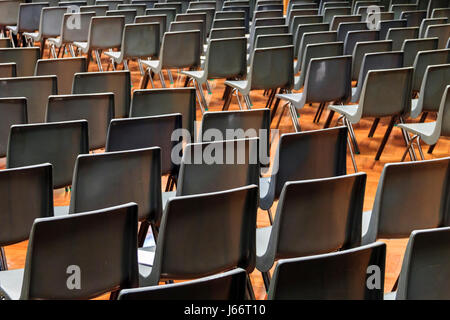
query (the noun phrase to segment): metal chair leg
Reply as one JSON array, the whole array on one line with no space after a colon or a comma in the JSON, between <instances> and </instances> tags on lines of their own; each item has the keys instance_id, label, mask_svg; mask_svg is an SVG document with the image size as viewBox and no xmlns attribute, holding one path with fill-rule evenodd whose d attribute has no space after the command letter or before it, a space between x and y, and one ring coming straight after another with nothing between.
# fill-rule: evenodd
<instances>
[{"instance_id":1,"label":"metal chair leg","mask_svg":"<svg viewBox=\"0 0 450 320\"><path fill-rule=\"evenodd\" d=\"M170 70L168 69L167 71L170 83L170 84L174 84L173 76Z\"/></svg>"},{"instance_id":2,"label":"metal chair leg","mask_svg":"<svg viewBox=\"0 0 450 320\"><path fill-rule=\"evenodd\" d=\"M291 104L289 105L289 109L293 125L296 133L301 131L301 127L298 118L299 118L298 115L296 108Z\"/></svg>"},{"instance_id":3,"label":"metal chair leg","mask_svg":"<svg viewBox=\"0 0 450 320\"><path fill-rule=\"evenodd\" d=\"M370 130L370 131L368 135L369 138L372 138L374 134L379 123L380 118L375 118Z\"/></svg>"},{"instance_id":4,"label":"metal chair leg","mask_svg":"<svg viewBox=\"0 0 450 320\"><path fill-rule=\"evenodd\" d=\"M432 145L430 145L428 151L427 152L428 154L432 154L433 151L436 146L436 144Z\"/></svg>"},{"instance_id":5,"label":"metal chair leg","mask_svg":"<svg viewBox=\"0 0 450 320\"><path fill-rule=\"evenodd\" d=\"M3 271L8 270L8 267L5 252L3 247L0 247L0 271Z\"/></svg>"},{"instance_id":6,"label":"metal chair leg","mask_svg":"<svg viewBox=\"0 0 450 320\"><path fill-rule=\"evenodd\" d=\"M401 129L404 140L406 145L408 145L410 140L409 134L408 133L405 129ZM415 152L414 148L410 148L409 151L409 153L411 161L417 161L417 156ZM405 123L403 117L399 117L399 122L401 123Z\"/></svg>"},{"instance_id":7,"label":"metal chair leg","mask_svg":"<svg viewBox=\"0 0 450 320\"><path fill-rule=\"evenodd\" d=\"M72 57L76 57L76 54L73 48L73 45L71 44L68 45L69 49L69 53L70 53Z\"/></svg>"},{"instance_id":8,"label":"metal chair leg","mask_svg":"<svg viewBox=\"0 0 450 320\"><path fill-rule=\"evenodd\" d=\"M250 278L250 277L247 273L247 291L248 299L251 300L256 300L252 284Z\"/></svg>"},{"instance_id":9,"label":"metal chair leg","mask_svg":"<svg viewBox=\"0 0 450 320\"><path fill-rule=\"evenodd\" d=\"M379 160L382 153L389 137L391 133L393 128L396 121L397 116L392 116L390 120L389 124L382 141L380 146L375 157L375 160Z\"/></svg>"},{"instance_id":10,"label":"metal chair leg","mask_svg":"<svg viewBox=\"0 0 450 320\"><path fill-rule=\"evenodd\" d=\"M163 88L167 88L166 87L164 76L162 70L159 72L159 76L161 84Z\"/></svg>"},{"instance_id":11,"label":"metal chair leg","mask_svg":"<svg viewBox=\"0 0 450 320\"><path fill-rule=\"evenodd\" d=\"M252 106L252 103L250 99L249 95L245 95L244 97L244 101L246 105L248 110L251 110Z\"/></svg>"},{"instance_id":12,"label":"metal chair leg","mask_svg":"<svg viewBox=\"0 0 450 320\"><path fill-rule=\"evenodd\" d=\"M331 110L329 110L328 116L323 128L325 128L323 129L329 128L335 113L335 111Z\"/></svg>"},{"instance_id":13,"label":"metal chair leg","mask_svg":"<svg viewBox=\"0 0 450 320\"><path fill-rule=\"evenodd\" d=\"M419 121L421 123L425 122L426 118L427 118L428 112L423 112L421 117Z\"/></svg>"},{"instance_id":14,"label":"metal chair leg","mask_svg":"<svg viewBox=\"0 0 450 320\"><path fill-rule=\"evenodd\" d=\"M234 92L237 99L238 105L240 110L243 110L243 108L240 100L239 93L237 89L234 89Z\"/></svg>"},{"instance_id":15,"label":"metal chair leg","mask_svg":"<svg viewBox=\"0 0 450 320\"><path fill-rule=\"evenodd\" d=\"M344 117L344 121L346 121L347 125L350 135L354 148L355 155L356 154L360 154L360 150L357 142L355 133L354 132L352 124Z\"/></svg>"},{"instance_id":16,"label":"metal chair leg","mask_svg":"<svg viewBox=\"0 0 450 320\"><path fill-rule=\"evenodd\" d=\"M281 121L284 115L287 110L288 107L289 109L289 102L285 103L282 107L282 110L277 122L276 127L278 130Z\"/></svg>"},{"instance_id":17,"label":"metal chair leg","mask_svg":"<svg viewBox=\"0 0 450 320\"><path fill-rule=\"evenodd\" d=\"M352 162L355 172L358 172L358 170L354 153L352 143L352 138L350 129L351 123L344 117L342 117L343 124L348 128L348 133L347 140L349 151L351 156ZM339 122L339 119L338 120Z\"/></svg>"},{"instance_id":18,"label":"metal chair leg","mask_svg":"<svg viewBox=\"0 0 450 320\"><path fill-rule=\"evenodd\" d=\"M409 150L412 148L414 139L417 137L415 136L412 137L414 138L409 139L407 146L402 156L401 161L402 162L404 161ZM414 161L413 159L410 160Z\"/></svg>"},{"instance_id":19,"label":"metal chair leg","mask_svg":"<svg viewBox=\"0 0 450 320\"><path fill-rule=\"evenodd\" d=\"M50 49L52 57L56 59L57 58L56 49L55 51L55 46L52 44L50 47Z\"/></svg>"},{"instance_id":20,"label":"metal chair leg","mask_svg":"<svg viewBox=\"0 0 450 320\"><path fill-rule=\"evenodd\" d=\"M98 50L94 50L95 57L97 62L99 72L103 72L103 68L102 66L100 54Z\"/></svg>"},{"instance_id":21,"label":"metal chair leg","mask_svg":"<svg viewBox=\"0 0 450 320\"><path fill-rule=\"evenodd\" d=\"M421 157L421 160L425 160L425 159L422 148L421 149L420 140L420 136L418 136L416 140L417 148L418 146L419 153Z\"/></svg>"},{"instance_id":22,"label":"metal chair leg","mask_svg":"<svg viewBox=\"0 0 450 320\"><path fill-rule=\"evenodd\" d=\"M193 85L194 83L197 98L201 111L202 115L205 112L204 107L202 103L202 99L200 95L200 90L202 90L199 86L196 80L192 79Z\"/></svg>"}]
</instances>

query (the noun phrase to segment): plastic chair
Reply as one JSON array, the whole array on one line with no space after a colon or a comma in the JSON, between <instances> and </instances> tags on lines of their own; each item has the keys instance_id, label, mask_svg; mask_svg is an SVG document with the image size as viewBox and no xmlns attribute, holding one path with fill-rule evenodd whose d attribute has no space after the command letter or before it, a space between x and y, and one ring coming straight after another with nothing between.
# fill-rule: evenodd
<instances>
[{"instance_id":1,"label":"plastic chair","mask_svg":"<svg viewBox=\"0 0 450 320\"><path fill-rule=\"evenodd\" d=\"M145 15L145 11L147 8L148 7L144 4L120 4L117 6L117 10L136 10L136 16L143 16Z\"/></svg>"},{"instance_id":2,"label":"plastic chair","mask_svg":"<svg viewBox=\"0 0 450 320\"><path fill-rule=\"evenodd\" d=\"M137 16L137 10L133 9L129 9L131 10L109 10L106 12L106 16L124 16L125 18L124 23L127 24L133 24L136 16Z\"/></svg>"},{"instance_id":3,"label":"plastic chair","mask_svg":"<svg viewBox=\"0 0 450 320\"><path fill-rule=\"evenodd\" d=\"M240 11L216 11L215 13L214 20L225 19L241 19L241 18L245 19L245 13L244 11L238 12Z\"/></svg>"},{"instance_id":4,"label":"plastic chair","mask_svg":"<svg viewBox=\"0 0 450 320\"><path fill-rule=\"evenodd\" d=\"M228 28L245 27L245 19L241 18L242 19L215 19L213 22L212 27L213 29L224 28Z\"/></svg>"},{"instance_id":5,"label":"plastic chair","mask_svg":"<svg viewBox=\"0 0 450 320\"><path fill-rule=\"evenodd\" d=\"M154 4L158 3L158 0L131 0L131 4L145 4L148 10L149 9L154 8Z\"/></svg>"},{"instance_id":6,"label":"plastic chair","mask_svg":"<svg viewBox=\"0 0 450 320\"><path fill-rule=\"evenodd\" d=\"M328 8L325 8L323 11L324 22L330 23L335 15L350 15L351 13L351 8L349 7L332 7Z\"/></svg>"},{"instance_id":7,"label":"plastic chair","mask_svg":"<svg viewBox=\"0 0 450 320\"><path fill-rule=\"evenodd\" d=\"M2 116L0 119L0 157L6 156L8 140L9 136L10 130L11 125L18 124L27 124L27 98L0 98L0 113Z\"/></svg>"},{"instance_id":8,"label":"plastic chair","mask_svg":"<svg viewBox=\"0 0 450 320\"><path fill-rule=\"evenodd\" d=\"M229 28L211 29L209 40L217 40L229 38L234 38L245 37L245 27L241 27L243 28Z\"/></svg>"},{"instance_id":9,"label":"plastic chair","mask_svg":"<svg viewBox=\"0 0 450 320\"><path fill-rule=\"evenodd\" d=\"M407 21L406 26L409 27L420 27L422 20L426 19L427 14L427 10L417 10L415 11L404 11L401 13L400 20L405 20Z\"/></svg>"},{"instance_id":10,"label":"plastic chair","mask_svg":"<svg viewBox=\"0 0 450 320\"><path fill-rule=\"evenodd\" d=\"M320 24L315 24L299 25L295 34L294 43L294 57L298 58L293 67L298 71L301 64L303 52L308 44L324 43L329 42L336 42L337 34L335 31L328 31L329 25L325 23L318 23Z\"/></svg>"},{"instance_id":11,"label":"plastic chair","mask_svg":"<svg viewBox=\"0 0 450 320\"><path fill-rule=\"evenodd\" d=\"M5 169L0 171L0 188L2 196L0 222L1 220L0 253L0 275L4 270L8 270L7 259L2 247L21 242L29 238L31 226L36 218L48 217L53 216L53 200L52 167L49 163L32 166L10 169ZM26 197L27 201L22 201L23 197ZM0 284L0 292L2 291Z\"/></svg>"},{"instance_id":12,"label":"plastic chair","mask_svg":"<svg viewBox=\"0 0 450 320\"><path fill-rule=\"evenodd\" d=\"M388 40L392 40L393 42L393 50L400 50L403 46L404 41L408 39L416 39L418 35L419 28L415 27L409 27L407 28L390 28L386 36L387 41Z\"/></svg>"},{"instance_id":13,"label":"plastic chair","mask_svg":"<svg viewBox=\"0 0 450 320\"><path fill-rule=\"evenodd\" d=\"M176 9L172 8L150 8L152 9L147 9L145 15L147 16L151 16L155 15L159 16L162 15L166 15L166 29L164 30L169 30L171 22L175 20L176 13Z\"/></svg>"},{"instance_id":14,"label":"plastic chair","mask_svg":"<svg viewBox=\"0 0 450 320\"><path fill-rule=\"evenodd\" d=\"M430 0L427 7L428 17L431 17L432 14L434 9L439 8L447 8L449 5L447 1L443 0Z\"/></svg>"},{"instance_id":15,"label":"plastic chair","mask_svg":"<svg viewBox=\"0 0 450 320\"><path fill-rule=\"evenodd\" d=\"M0 78L5 78L16 77L17 73L16 68L16 63L0 63Z\"/></svg>"},{"instance_id":16,"label":"plastic chair","mask_svg":"<svg viewBox=\"0 0 450 320\"><path fill-rule=\"evenodd\" d=\"M399 19L403 12L408 11L413 11L417 10L417 5L415 4L392 4L390 7L390 11L394 12L394 19Z\"/></svg>"},{"instance_id":17,"label":"plastic chair","mask_svg":"<svg viewBox=\"0 0 450 320\"><path fill-rule=\"evenodd\" d=\"M182 3L180 2L169 2L165 3L155 3L154 7L155 9L168 8L172 8L176 9L176 13L178 14L182 13Z\"/></svg>"},{"instance_id":18,"label":"plastic chair","mask_svg":"<svg viewBox=\"0 0 450 320\"><path fill-rule=\"evenodd\" d=\"M116 10L119 4L124 4L124 1L122 0L96 0L95 3L95 5L107 5L109 10Z\"/></svg>"},{"instance_id":19,"label":"plastic chair","mask_svg":"<svg viewBox=\"0 0 450 320\"><path fill-rule=\"evenodd\" d=\"M343 22L345 23L340 23L337 30L337 41L345 41L348 32L353 31L363 30L367 30L367 23L363 22ZM381 33L380 31L379 39L385 39L381 37Z\"/></svg>"},{"instance_id":20,"label":"plastic chair","mask_svg":"<svg viewBox=\"0 0 450 320\"><path fill-rule=\"evenodd\" d=\"M0 30L3 35L6 27L6 26L15 25L17 24L17 20L19 12L19 7L21 3L21 1L15 0L7 0L0 2Z\"/></svg>"},{"instance_id":21,"label":"plastic chair","mask_svg":"<svg viewBox=\"0 0 450 320\"><path fill-rule=\"evenodd\" d=\"M422 82L427 66L431 65L444 64L449 62L450 53L450 49L438 49L440 50L420 51L418 52L414 61L413 68L414 66L413 87L413 92L419 92L421 87Z\"/></svg>"},{"instance_id":22,"label":"plastic chair","mask_svg":"<svg viewBox=\"0 0 450 320\"><path fill-rule=\"evenodd\" d=\"M386 39L387 34L390 28L406 28L407 21L405 20L386 20L384 21L380 21L378 25L379 33L379 39L382 40Z\"/></svg>"},{"instance_id":23,"label":"plastic chair","mask_svg":"<svg viewBox=\"0 0 450 320\"><path fill-rule=\"evenodd\" d=\"M425 33L428 27L428 26L433 25L447 24L448 20L447 18L435 18L433 19L429 18L427 19L422 20L419 30L419 38L423 38L425 37Z\"/></svg>"},{"instance_id":24,"label":"plastic chair","mask_svg":"<svg viewBox=\"0 0 450 320\"><path fill-rule=\"evenodd\" d=\"M352 81L358 81L361 68L365 55L369 53L385 52L392 51L392 40L377 40L379 41L374 41L360 42L356 44L352 53Z\"/></svg>"},{"instance_id":25,"label":"plastic chair","mask_svg":"<svg viewBox=\"0 0 450 320\"><path fill-rule=\"evenodd\" d=\"M439 39L438 48L440 49L445 48L449 38L450 38L450 23L446 23L448 24L438 25L434 25L428 26L425 32L425 38L427 38L438 37Z\"/></svg>"},{"instance_id":26,"label":"plastic chair","mask_svg":"<svg viewBox=\"0 0 450 320\"><path fill-rule=\"evenodd\" d=\"M46 122L58 122L84 119L88 121L89 135L89 149L92 150L105 147L108 127L110 122L114 117L114 93L95 93L93 94L77 94L69 95L49 96L46 117Z\"/></svg>"},{"instance_id":27,"label":"plastic chair","mask_svg":"<svg viewBox=\"0 0 450 320\"><path fill-rule=\"evenodd\" d=\"M364 21L361 15L335 15L330 22L330 31L337 31L338 28L340 23L353 23L357 22Z\"/></svg>"},{"instance_id":28,"label":"plastic chair","mask_svg":"<svg viewBox=\"0 0 450 320\"><path fill-rule=\"evenodd\" d=\"M433 50L437 49L438 43L438 38L428 38L424 39L408 39L404 40L403 45L401 49L404 53L404 67L408 67L413 66L416 56L419 51L426 51Z\"/></svg>"},{"instance_id":29,"label":"plastic chair","mask_svg":"<svg viewBox=\"0 0 450 320\"><path fill-rule=\"evenodd\" d=\"M371 41L377 41L379 36L379 32L376 30L359 30L357 31L349 31L346 36L344 43L344 55L352 55L354 51L354 49L357 44L357 43Z\"/></svg>"},{"instance_id":30,"label":"plastic chair","mask_svg":"<svg viewBox=\"0 0 450 320\"><path fill-rule=\"evenodd\" d=\"M275 34L283 34L288 33L288 26L284 25L277 25L273 26L266 26L256 27L254 30L253 34L250 35L248 49L249 55L250 53L251 55L254 50L254 45L258 36L262 35Z\"/></svg>"},{"instance_id":31,"label":"plastic chair","mask_svg":"<svg viewBox=\"0 0 450 320\"><path fill-rule=\"evenodd\" d=\"M440 18L444 17L449 18L450 16L450 7L446 7L448 8L439 8L433 9L432 13L431 18Z\"/></svg>"},{"instance_id":32,"label":"plastic chair","mask_svg":"<svg viewBox=\"0 0 450 320\"><path fill-rule=\"evenodd\" d=\"M40 51L39 47L33 47L31 48L6 48L0 49L0 63L10 63L12 62L16 63L16 70L17 76L21 77L30 76L34 75L34 70L36 63L40 56Z\"/></svg>"},{"instance_id":33,"label":"plastic chair","mask_svg":"<svg viewBox=\"0 0 450 320\"><path fill-rule=\"evenodd\" d=\"M106 16L106 12L109 10L109 6L107 5L92 5L90 6L82 6L80 7L80 11L81 13L88 12L95 12L95 16Z\"/></svg>"},{"instance_id":34,"label":"plastic chair","mask_svg":"<svg viewBox=\"0 0 450 320\"><path fill-rule=\"evenodd\" d=\"M159 37L159 44L161 43L163 36L166 31L167 20L167 16L165 15L153 15L151 16L136 16L134 23L136 24L145 23L158 23L160 32ZM159 49L158 52L159 54Z\"/></svg>"},{"instance_id":35,"label":"plastic chair","mask_svg":"<svg viewBox=\"0 0 450 320\"><path fill-rule=\"evenodd\" d=\"M206 14L206 31L208 35L210 32L215 13L215 9L188 9L186 13L189 14L202 14L200 13Z\"/></svg>"}]
</instances>

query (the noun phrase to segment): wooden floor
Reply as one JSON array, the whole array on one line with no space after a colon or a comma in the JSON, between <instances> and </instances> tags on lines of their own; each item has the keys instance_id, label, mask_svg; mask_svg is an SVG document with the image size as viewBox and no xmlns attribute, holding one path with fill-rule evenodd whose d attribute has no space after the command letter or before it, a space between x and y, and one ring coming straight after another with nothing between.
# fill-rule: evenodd
<instances>
[{"instance_id":1,"label":"wooden floor","mask_svg":"<svg viewBox=\"0 0 450 320\"><path fill-rule=\"evenodd\" d=\"M364 204L364 210L371 210L380 174L384 165L390 162L399 162L404 151L405 147L399 128L395 128L379 161L375 161L374 157L387 126L387 119L382 119L373 138L367 137L372 121L364 120L354 126L355 131L361 152L361 154L356 156L356 160L359 171L366 172L368 176ZM390 291L399 273L407 240L402 239L398 240L384 240L388 245L386 269L385 291ZM23 242L6 248L9 269L23 268L24 264L27 243ZM314 124L313 120L317 106L306 106L300 113L300 122L303 130L313 130L322 128L327 114L323 114L321 124ZM222 80L215 80L210 82L214 93L207 96L210 106L209 111L220 111L223 103L221 99L224 85ZM450 155L450 140L440 139L432 155L425 153L427 159L441 158ZM260 272L256 270L250 275L257 299L265 299L266 294ZM263 91L255 91L250 94L254 108L264 108L267 98L263 96ZM70 193L66 193L63 189L55 191L55 206L68 205L70 201ZM130 63L130 69L132 73L132 90L139 88L140 75L136 63ZM281 123L280 134L294 131L289 118L285 116ZM261 211L258 217L258 227L269 225L267 214ZM350 157L348 155L347 168L349 173L354 172ZM91 62L89 71L98 71L95 63ZM229 110L238 108L234 97ZM182 86L184 78L174 82L176 86ZM197 111L197 120L201 121L201 113ZM104 58L102 67L106 69L107 62ZM273 157L276 145L274 142L271 157ZM159 81L155 81L155 86L160 86ZM4 166L4 158L0 164ZM107 298L106 295L100 298ZM169 83L167 78L166 83Z\"/></svg>"}]
</instances>

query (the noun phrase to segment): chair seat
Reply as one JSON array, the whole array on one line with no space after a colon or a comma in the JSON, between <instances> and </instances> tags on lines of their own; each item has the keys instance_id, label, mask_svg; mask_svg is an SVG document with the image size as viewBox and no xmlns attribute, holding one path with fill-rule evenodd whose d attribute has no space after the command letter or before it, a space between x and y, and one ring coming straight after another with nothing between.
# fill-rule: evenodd
<instances>
[{"instance_id":1,"label":"chair seat","mask_svg":"<svg viewBox=\"0 0 450 320\"><path fill-rule=\"evenodd\" d=\"M350 122L354 123L359 122L360 119L356 117L359 105L329 105L328 107L329 109L339 113L340 114L345 116Z\"/></svg>"},{"instance_id":2,"label":"chair seat","mask_svg":"<svg viewBox=\"0 0 450 320\"><path fill-rule=\"evenodd\" d=\"M4 297L5 299L12 300L19 300L21 292L24 272L24 269L16 269L14 270L0 271L0 301Z\"/></svg>"},{"instance_id":3,"label":"chair seat","mask_svg":"<svg viewBox=\"0 0 450 320\"><path fill-rule=\"evenodd\" d=\"M385 293L384 296L384 300L396 300L396 296L397 292L395 291L393 292Z\"/></svg>"},{"instance_id":4,"label":"chair seat","mask_svg":"<svg viewBox=\"0 0 450 320\"><path fill-rule=\"evenodd\" d=\"M55 206L54 209L54 216L64 216L69 214L69 206Z\"/></svg>"},{"instance_id":5,"label":"chair seat","mask_svg":"<svg viewBox=\"0 0 450 320\"><path fill-rule=\"evenodd\" d=\"M181 73L187 75L189 77L193 78L198 81L203 79L204 75L205 72L202 70L198 71L181 71Z\"/></svg>"},{"instance_id":6,"label":"chair seat","mask_svg":"<svg viewBox=\"0 0 450 320\"><path fill-rule=\"evenodd\" d=\"M6 29L10 30L12 33L16 35L18 32L18 27L16 26L6 26Z\"/></svg>"},{"instance_id":7,"label":"chair seat","mask_svg":"<svg viewBox=\"0 0 450 320\"><path fill-rule=\"evenodd\" d=\"M257 257L261 257L266 253L270 238L270 236L272 228L270 225L269 227L257 228L256 233L256 253Z\"/></svg>"},{"instance_id":8,"label":"chair seat","mask_svg":"<svg viewBox=\"0 0 450 320\"><path fill-rule=\"evenodd\" d=\"M40 41L41 39L41 33L39 32L24 32L23 34L26 38L30 38L34 41Z\"/></svg>"},{"instance_id":9,"label":"chair seat","mask_svg":"<svg viewBox=\"0 0 450 320\"><path fill-rule=\"evenodd\" d=\"M294 106L299 109L303 107L305 103L301 102L304 100L304 94L302 93L291 93L289 94L277 94L276 97L282 100L285 100L289 102Z\"/></svg>"},{"instance_id":10,"label":"chair seat","mask_svg":"<svg viewBox=\"0 0 450 320\"><path fill-rule=\"evenodd\" d=\"M73 44L77 47L81 49L84 53L87 53L88 49L88 43L86 42L74 42Z\"/></svg>"},{"instance_id":11,"label":"chair seat","mask_svg":"<svg viewBox=\"0 0 450 320\"><path fill-rule=\"evenodd\" d=\"M114 59L116 62L121 63L121 61L119 62L117 61L122 59L120 59L121 57L121 53L119 50L118 52L112 51L105 51L104 53L105 55L110 57Z\"/></svg>"},{"instance_id":12,"label":"chair seat","mask_svg":"<svg viewBox=\"0 0 450 320\"><path fill-rule=\"evenodd\" d=\"M361 236L363 237L368 234L367 233L369 228L369 226L372 213L372 211L365 211L364 213L363 211L362 222L362 231Z\"/></svg>"},{"instance_id":13,"label":"chair seat","mask_svg":"<svg viewBox=\"0 0 450 320\"><path fill-rule=\"evenodd\" d=\"M248 82L247 80L227 81L229 80L225 81L225 85L227 85L238 90L239 91L243 91L247 88Z\"/></svg>"},{"instance_id":14,"label":"chair seat","mask_svg":"<svg viewBox=\"0 0 450 320\"><path fill-rule=\"evenodd\" d=\"M427 122L425 123L412 123L398 124L398 127L407 131L413 134L420 136L420 139L424 141L426 143L430 145L436 144L437 140L437 139L433 137L433 134L435 130L436 124L436 122Z\"/></svg>"},{"instance_id":15,"label":"chair seat","mask_svg":"<svg viewBox=\"0 0 450 320\"><path fill-rule=\"evenodd\" d=\"M162 198L163 210L165 210L167 203L169 199L176 196L176 191L171 191L167 192L163 192L162 194Z\"/></svg>"},{"instance_id":16,"label":"chair seat","mask_svg":"<svg viewBox=\"0 0 450 320\"><path fill-rule=\"evenodd\" d=\"M148 285L146 282L152 270L152 266L145 264L140 263L138 264L139 274L139 280L140 286L144 286ZM155 253L156 247L154 246L150 247L147 247L138 249L138 251L143 252L143 251ZM153 264L153 263L154 262L150 263ZM139 257L139 252L138 255Z\"/></svg>"},{"instance_id":17,"label":"chair seat","mask_svg":"<svg viewBox=\"0 0 450 320\"><path fill-rule=\"evenodd\" d=\"M142 63L145 66L153 70L157 70L158 73L160 70L160 61L158 60L143 60Z\"/></svg>"},{"instance_id":18,"label":"chair seat","mask_svg":"<svg viewBox=\"0 0 450 320\"><path fill-rule=\"evenodd\" d=\"M62 43L62 42L61 38L49 38L47 41L51 44L52 44L56 47L61 47Z\"/></svg>"},{"instance_id":19,"label":"chair seat","mask_svg":"<svg viewBox=\"0 0 450 320\"><path fill-rule=\"evenodd\" d=\"M260 198L259 207L264 210L266 210L270 209L273 203L273 196L269 195L270 181L270 177L261 177L259 183L260 181Z\"/></svg>"}]
</instances>

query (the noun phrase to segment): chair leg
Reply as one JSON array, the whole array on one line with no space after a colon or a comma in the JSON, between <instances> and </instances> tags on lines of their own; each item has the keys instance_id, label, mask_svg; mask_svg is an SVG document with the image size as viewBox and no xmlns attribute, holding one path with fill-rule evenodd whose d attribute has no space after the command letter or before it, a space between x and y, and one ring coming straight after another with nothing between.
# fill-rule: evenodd
<instances>
[{"instance_id":1,"label":"chair leg","mask_svg":"<svg viewBox=\"0 0 450 320\"><path fill-rule=\"evenodd\" d=\"M222 110L223 111L228 110L231 102L232 96L232 91L230 87L226 87L229 88L229 93L226 95L224 103Z\"/></svg>"},{"instance_id":2,"label":"chair leg","mask_svg":"<svg viewBox=\"0 0 450 320\"><path fill-rule=\"evenodd\" d=\"M5 252L3 247L0 247L0 271L3 271L8 270L8 267Z\"/></svg>"},{"instance_id":3,"label":"chair leg","mask_svg":"<svg viewBox=\"0 0 450 320\"><path fill-rule=\"evenodd\" d=\"M418 146L419 153L421 157L421 160L425 160L425 159L422 148L421 149L420 140L420 136L418 136L416 140L417 148Z\"/></svg>"},{"instance_id":4,"label":"chair leg","mask_svg":"<svg viewBox=\"0 0 450 320\"><path fill-rule=\"evenodd\" d=\"M271 278L270 274L267 270L267 272L261 272L265 288L266 292L268 292L270 284Z\"/></svg>"},{"instance_id":5,"label":"chair leg","mask_svg":"<svg viewBox=\"0 0 450 320\"><path fill-rule=\"evenodd\" d=\"M69 49L69 52L71 56L72 57L76 57L76 52L75 52L72 44L70 44L68 45Z\"/></svg>"},{"instance_id":6,"label":"chair leg","mask_svg":"<svg viewBox=\"0 0 450 320\"><path fill-rule=\"evenodd\" d=\"M392 116L387 129L384 136L380 146L375 157L375 160L379 160L382 153L389 137L391 133L393 128L396 121L397 116L395 115L396 116Z\"/></svg>"},{"instance_id":7,"label":"chair leg","mask_svg":"<svg viewBox=\"0 0 450 320\"><path fill-rule=\"evenodd\" d=\"M173 76L170 70L168 69L167 71L170 83L170 84L174 84Z\"/></svg>"},{"instance_id":8,"label":"chair leg","mask_svg":"<svg viewBox=\"0 0 450 320\"><path fill-rule=\"evenodd\" d=\"M223 93L222 100L224 100L224 102L230 93L231 89L229 86L225 86L224 92Z\"/></svg>"},{"instance_id":9,"label":"chair leg","mask_svg":"<svg viewBox=\"0 0 450 320\"><path fill-rule=\"evenodd\" d=\"M375 119L371 127L370 131L368 135L369 138L372 138L374 134L379 123L380 118L375 118Z\"/></svg>"},{"instance_id":10,"label":"chair leg","mask_svg":"<svg viewBox=\"0 0 450 320\"><path fill-rule=\"evenodd\" d=\"M201 84L197 82L197 85L204 108L205 111L208 111L208 103L207 101L204 93L202 84Z\"/></svg>"},{"instance_id":11,"label":"chair leg","mask_svg":"<svg viewBox=\"0 0 450 320\"><path fill-rule=\"evenodd\" d=\"M332 121L333 117L335 113L335 111L331 110L329 110L328 116L323 128L325 129L330 127L330 125Z\"/></svg>"},{"instance_id":12,"label":"chair leg","mask_svg":"<svg viewBox=\"0 0 450 320\"><path fill-rule=\"evenodd\" d=\"M95 57L97 62L99 72L103 72L103 68L102 66L100 54L99 50L94 50Z\"/></svg>"},{"instance_id":13,"label":"chair leg","mask_svg":"<svg viewBox=\"0 0 450 320\"><path fill-rule=\"evenodd\" d=\"M423 112L421 117L419 121L421 123L425 122L426 119L428 114L427 112Z\"/></svg>"},{"instance_id":14,"label":"chair leg","mask_svg":"<svg viewBox=\"0 0 450 320\"><path fill-rule=\"evenodd\" d=\"M276 127L278 129L280 125L280 123L284 115L287 110L288 107L289 109L289 103L285 103L282 107L282 110L277 122Z\"/></svg>"},{"instance_id":15,"label":"chair leg","mask_svg":"<svg viewBox=\"0 0 450 320\"><path fill-rule=\"evenodd\" d=\"M117 300L118 298L118 297L120 290L115 290L117 291L112 291L110 294L110 299L108 300Z\"/></svg>"},{"instance_id":16,"label":"chair leg","mask_svg":"<svg viewBox=\"0 0 450 320\"><path fill-rule=\"evenodd\" d=\"M273 218L272 213L270 207L267 211L270 224L271 225L273 225Z\"/></svg>"},{"instance_id":17,"label":"chair leg","mask_svg":"<svg viewBox=\"0 0 450 320\"><path fill-rule=\"evenodd\" d=\"M416 136L414 136L414 137L410 139L408 137L408 141L407 146L402 156L401 161L402 163L405 159L407 154L410 150L412 148L414 139L416 139ZM411 158L412 161L415 161L415 159Z\"/></svg>"},{"instance_id":18,"label":"chair leg","mask_svg":"<svg viewBox=\"0 0 450 320\"><path fill-rule=\"evenodd\" d=\"M407 131L403 129L401 129L404 140L406 145L408 145L410 140L410 139L409 135ZM414 148L409 148L409 153L411 161L417 161L417 157ZM405 123L403 117L399 117L399 122L401 123Z\"/></svg>"},{"instance_id":19,"label":"chair leg","mask_svg":"<svg viewBox=\"0 0 450 320\"><path fill-rule=\"evenodd\" d=\"M347 137L347 139L349 150L351 156L352 162L355 172L356 174L358 171L358 170L354 154L352 146L352 144L349 137Z\"/></svg>"},{"instance_id":20,"label":"chair leg","mask_svg":"<svg viewBox=\"0 0 450 320\"><path fill-rule=\"evenodd\" d=\"M256 300L252 284L250 278L250 277L247 273L247 296L248 300Z\"/></svg>"},{"instance_id":21,"label":"chair leg","mask_svg":"<svg viewBox=\"0 0 450 320\"><path fill-rule=\"evenodd\" d=\"M208 80L206 80L205 86L208 93L208 94L212 94L212 90Z\"/></svg>"},{"instance_id":22,"label":"chair leg","mask_svg":"<svg viewBox=\"0 0 450 320\"><path fill-rule=\"evenodd\" d=\"M244 100L248 110L251 110L252 106L252 103L249 95L245 95L244 98Z\"/></svg>"},{"instance_id":23,"label":"chair leg","mask_svg":"<svg viewBox=\"0 0 450 320\"><path fill-rule=\"evenodd\" d=\"M167 88L166 87L164 76L162 70L159 72L159 76L161 84L163 88Z\"/></svg>"},{"instance_id":24,"label":"chair leg","mask_svg":"<svg viewBox=\"0 0 450 320\"><path fill-rule=\"evenodd\" d=\"M239 93L237 89L234 89L234 91L238 104L240 110L243 110L242 104L240 100Z\"/></svg>"},{"instance_id":25,"label":"chair leg","mask_svg":"<svg viewBox=\"0 0 450 320\"><path fill-rule=\"evenodd\" d=\"M55 46L52 44L50 47L50 51L53 58L57 58L56 49L55 51Z\"/></svg>"},{"instance_id":26,"label":"chair leg","mask_svg":"<svg viewBox=\"0 0 450 320\"><path fill-rule=\"evenodd\" d=\"M197 98L201 111L202 114L204 114L205 110L203 106L202 99L200 95L200 90L202 90L199 86L199 85L196 80L192 79L193 85L194 83Z\"/></svg>"},{"instance_id":27,"label":"chair leg","mask_svg":"<svg viewBox=\"0 0 450 320\"><path fill-rule=\"evenodd\" d=\"M321 117L326 106L326 103L322 103L322 105L319 111L316 123L319 124L320 122Z\"/></svg>"},{"instance_id":28,"label":"chair leg","mask_svg":"<svg viewBox=\"0 0 450 320\"><path fill-rule=\"evenodd\" d=\"M296 132L300 132L301 130L301 126L300 126L298 114L296 109L291 103L289 106L289 109L292 121L295 131Z\"/></svg>"},{"instance_id":29,"label":"chair leg","mask_svg":"<svg viewBox=\"0 0 450 320\"><path fill-rule=\"evenodd\" d=\"M352 124L344 117L344 121L346 121L349 132L354 148L355 155L356 154L360 154L360 150L357 142L355 133L354 132Z\"/></svg>"},{"instance_id":30,"label":"chair leg","mask_svg":"<svg viewBox=\"0 0 450 320\"><path fill-rule=\"evenodd\" d=\"M433 151L436 145L435 143L434 145L430 145L428 151L427 152L428 154L432 154Z\"/></svg>"}]
</instances>

